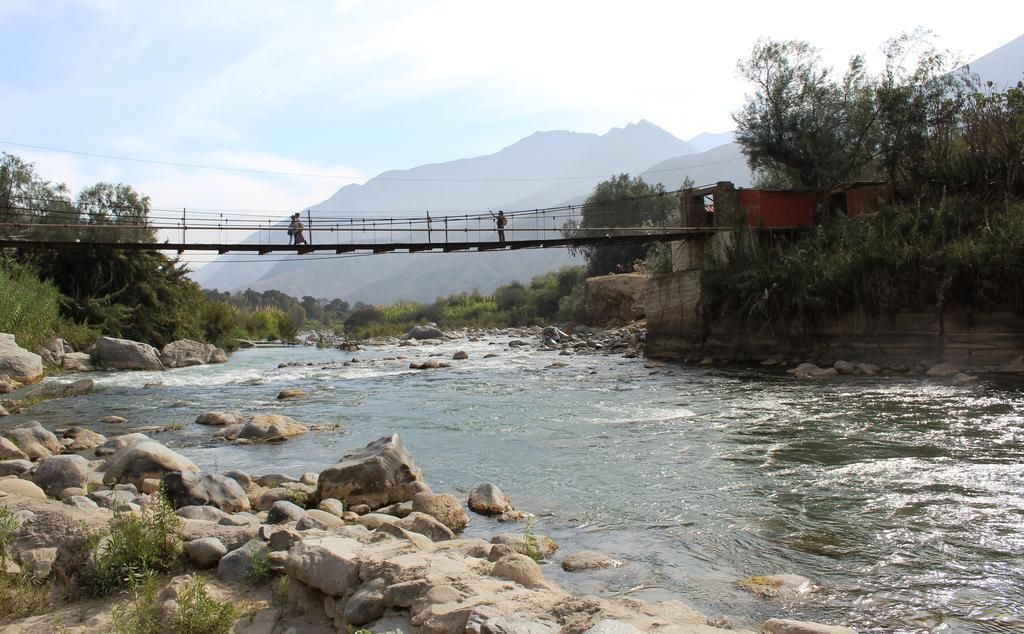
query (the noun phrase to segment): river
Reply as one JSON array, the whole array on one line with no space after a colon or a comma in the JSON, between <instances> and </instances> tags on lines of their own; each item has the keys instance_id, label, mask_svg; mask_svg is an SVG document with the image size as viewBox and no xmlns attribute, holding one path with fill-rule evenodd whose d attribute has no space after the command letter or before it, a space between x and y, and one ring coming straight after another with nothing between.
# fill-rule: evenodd
<instances>
[{"instance_id":1,"label":"river","mask_svg":"<svg viewBox=\"0 0 1024 634\"><path fill-rule=\"evenodd\" d=\"M1024 400L1019 383L987 379L961 388L919 377L847 377L821 382L800 382L785 374L738 368L645 367L645 360L610 356L566 356L507 346L508 337L413 348L373 348L355 353L304 348L242 350L226 364L161 372L91 373L101 392L36 405L30 413L0 420L3 428L35 418L51 429L80 423L108 435L136 426L183 424L153 436L209 470L243 469L251 473L320 471L347 451L393 431L401 435L433 489L462 498L480 482L496 482L522 510L540 515L535 530L551 536L562 546L557 557L584 549L603 550L629 563L620 568L569 575L554 562L543 567L548 575L574 591L604 595L628 594L651 600L677 598L712 616L728 616L736 626L753 627L774 616L849 624L866 632L1024 632ZM342 423L344 427L265 446L235 446L211 442L212 429L192 423L200 412L228 410L282 413L307 423ZM810 577L821 589L800 599L782 603L759 599L730 585L733 580L781 571ZM410 371L409 360L437 352L449 358L456 349L470 354L447 369ZM522 531L522 525L501 525L475 514L467 536ZM311 391L308 398L277 402L277 391L294 387ZM128 418L128 426L95 423L108 413ZM354 357L358 364L321 368ZM280 362L313 364L278 369ZM568 367L547 368L557 360Z\"/></svg>"}]
</instances>

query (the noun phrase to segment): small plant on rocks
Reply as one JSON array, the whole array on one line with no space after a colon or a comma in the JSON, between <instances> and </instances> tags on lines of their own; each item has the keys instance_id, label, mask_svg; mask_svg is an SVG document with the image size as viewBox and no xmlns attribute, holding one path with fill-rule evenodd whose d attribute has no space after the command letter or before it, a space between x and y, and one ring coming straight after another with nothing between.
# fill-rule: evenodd
<instances>
[{"instance_id":1,"label":"small plant on rocks","mask_svg":"<svg viewBox=\"0 0 1024 634\"><path fill-rule=\"evenodd\" d=\"M103 596L145 577L151 572L167 572L177 564L182 548L180 540L174 530L180 521L175 514L163 488L136 514L116 507L108 532L92 536L90 543L90 556L82 575L82 584L88 594L95 596Z\"/></svg>"},{"instance_id":2,"label":"small plant on rocks","mask_svg":"<svg viewBox=\"0 0 1024 634\"><path fill-rule=\"evenodd\" d=\"M170 615L171 630L176 634L223 634L229 631L232 623L239 617L239 611L231 602L221 603L209 595L204 580L197 576L191 579L180 592L177 602L179 607Z\"/></svg>"},{"instance_id":3,"label":"small plant on rocks","mask_svg":"<svg viewBox=\"0 0 1024 634\"><path fill-rule=\"evenodd\" d=\"M537 547L537 541L533 529L535 521L534 516L530 516L524 528L523 535L525 547L525 554L535 561L539 562L542 559Z\"/></svg>"},{"instance_id":4,"label":"small plant on rocks","mask_svg":"<svg viewBox=\"0 0 1024 634\"><path fill-rule=\"evenodd\" d=\"M261 583L269 577L270 573L270 566L267 555L260 546L254 546L250 548L249 561L249 568L246 576L251 583L256 584Z\"/></svg>"}]
</instances>

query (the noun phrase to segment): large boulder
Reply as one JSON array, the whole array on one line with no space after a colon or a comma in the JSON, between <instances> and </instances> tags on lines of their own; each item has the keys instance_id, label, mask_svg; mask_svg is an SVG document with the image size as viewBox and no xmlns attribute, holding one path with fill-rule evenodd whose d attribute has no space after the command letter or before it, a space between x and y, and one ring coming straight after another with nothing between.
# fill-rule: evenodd
<instances>
[{"instance_id":1,"label":"large boulder","mask_svg":"<svg viewBox=\"0 0 1024 634\"><path fill-rule=\"evenodd\" d=\"M78 452L84 451L98 447L106 442L106 437L91 430L78 426L74 426L64 431L62 435L64 439L65 451Z\"/></svg>"},{"instance_id":2,"label":"large boulder","mask_svg":"<svg viewBox=\"0 0 1024 634\"><path fill-rule=\"evenodd\" d=\"M402 338L402 340L409 340L413 339L417 340L428 339L441 339L443 335L442 331L432 324L430 325L421 325L412 327Z\"/></svg>"},{"instance_id":3,"label":"large boulder","mask_svg":"<svg viewBox=\"0 0 1024 634\"><path fill-rule=\"evenodd\" d=\"M164 366L161 361L159 352L154 347L144 343L123 339L107 337L102 337L96 343L93 349L92 360L95 365L107 369L132 370L162 370Z\"/></svg>"},{"instance_id":4,"label":"large boulder","mask_svg":"<svg viewBox=\"0 0 1024 634\"><path fill-rule=\"evenodd\" d=\"M144 480L148 478L161 479L169 473L181 471L199 472L199 468L189 460L155 441L148 440L126 447L108 458L103 468L103 483L110 485L117 483L124 484L130 483L142 488Z\"/></svg>"},{"instance_id":5,"label":"large boulder","mask_svg":"<svg viewBox=\"0 0 1024 634\"><path fill-rule=\"evenodd\" d=\"M37 421L29 421L6 432L5 436L32 460L39 460L47 458L60 452L62 447L56 436L51 432L47 430Z\"/></svg>"},{"instance_id":6,"label":"large boulder","mask_svg":"<svg viewBox=\"0 0 1024 634\"><path fill-rule=\"evenodd\" d=\"M176 368L213 363L225 362L227 358L223 351L211 344L184 339L165 344L161 352L161 359L164 366L170 368Z\"/></svg>"},{"instance_id":7,"label":"large boulder","mask_svg":"<svg viewBox=\"0 0 1024 634\"><path fill-rule=\"evenodd\" d=\"M272 414L257 414L245 423L227 426L215 436L231 440L254 442L271 442L284 440L307 432L310 428L287 416Z\"/></svg>"},{"instance_id":8,"label":"large boulder","mask_svg":"<svg viewBox=\"0 0 1024 634\"><path fill-rule=\"evenodd\" d=\"M164 476L163 483L169 499L175 507L190 506L211 506L230 513L250 510L250 503L246 492L234 479L218 474L198 474L187 471L176 471Z\"/></svg>"},{"instance_id":9,"label":"large boulder","mask_svg":"<svg viewBox=\"0 0 1024 634\"><path fill-rule=\"evenodd\" d=\"M58 455L43 460L36 468L32 476L32 481L45 491L48 496L56 497L65 489L72 487L84 489L89 478L90 469L88 461L80 455L71 454L67 455Z\"/></svg>"},{"instance_id":10,"label":"large boulder","mask_svg":"<svg viewBox=\"0 0 1024 634\"><path fill-rule=\"evenodd\" d=\"M648 276L640 274L621 274L593 277L586 280L585 285L587 324L624 324L643 317L646 311L646 300L649 284Z\"/></svg>"},{"instance_id":11,"label":"large boulder","mask_svg":"<svg viewBox=\"0 0 1024 634\"><path fill-rule=\"evenodd\" d=\"M0 373L8 375L11 379L20 383L31 383L43 378L43 365L41 356L18 346L13 334L0 333Z\"/></svg>"},{"instance_id":12,"label":"large boulder","mask_svg":"<svg viewBox=\"0 0 1024 634\"><path fill-rule=\"evenodd\" d=\"M397 433L371 442L363 448L345 455L341 461L320 473L317 484L317 499L337 498L343 501L348 508L360 504L367 504L372 510L398 502L410 501L416 494L429 489L422 479L422 474Z\"/></svg>"}]
</instances>

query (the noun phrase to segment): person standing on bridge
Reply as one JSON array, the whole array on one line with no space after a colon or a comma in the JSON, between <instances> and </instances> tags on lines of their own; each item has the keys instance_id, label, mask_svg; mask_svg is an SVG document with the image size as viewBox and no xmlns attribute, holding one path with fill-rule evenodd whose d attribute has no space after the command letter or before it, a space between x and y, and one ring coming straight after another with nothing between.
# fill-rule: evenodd
<instances>
[{"instance_id":1,"label":"person standing on bridge","mask_svg":"<svg viewBox=\"0 0 1024 634\"><path fill-rule=\"evenodd\" d=\"M505 243L504 229L508 221L502 210L500 210L496 216L493 212L490 212L496 224L499 242L503 244Z\"/></svg>"},{"instance_id":2,"label":"person standing on bridge","mask_svg":"<svg viewBox=\"0 0 1024 634\"><path fill-rule=\"evenodd\" d=\"M291 222L289 226L289 234L292 236L293 244L297 245L302 244L307 244L307 243L303 235L304 226L300 219L300 213L294 213L291 218Z\"/></svg>"}]
</instances>

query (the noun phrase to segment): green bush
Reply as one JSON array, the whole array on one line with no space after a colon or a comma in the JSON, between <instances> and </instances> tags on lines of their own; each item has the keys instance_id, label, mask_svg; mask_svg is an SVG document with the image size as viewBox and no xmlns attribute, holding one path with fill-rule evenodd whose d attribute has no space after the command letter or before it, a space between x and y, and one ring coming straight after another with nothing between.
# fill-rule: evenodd
<instances>
[{"instance_id":1,"label":"green bush","mask_svg":"<svg viewBox=\"0 0 1024 634\"><path fill-rule=\"evenodd\" d=\"M181 589L177 600L178 608L170 615L170 629L176 634L223 634L229 631L233 622L239 617L239 610L231 603L220 603L208 594L205 583L202 578L195 576Z\"/></svg>"},{"instance_id":2,"label":"green bush","mask_svg":"<svg viewBox=\"0 0 1024 634\"><path fill-rule=\"evenodd\" d=\"M813 234L787 243L765 243L753 232L739 230L730 246L717 256L702 277L709 318L733 318L753 330L769 328L781 336L797 337L822 321L851 314L882 316L909 311L933 311L949 305L978 310L1006 309L1024 313L1024 207L1012 206L995 212L970 201L945 200L934 206L888 209L873 215L849 219L841 215L818 227Z\"/></svg>"},{"instance_id":3,"label":"green bush","mask_svg":"<svg viewBox=\"0 0 1024 634\"><path fill-rule=\"evenodd\" d=\"M30 266L0 258L0 332L13 334L20 346L32 349L48 337L55 335L59 322L60 294L53 284L40 279L35 269Z\"/></svg>"},{"instance_id":4,"label":"green bush","mask_svg":"<svg viewBox=\"0 0 1024 634\"><path fill-rule=\"evenodd\" d=\"M138 582L155 572L166 572L175 568L183 546L174 530L180 521L166 497L161 490L137 513L115 509L109 530L92 538L90 545L90 557L82 573L82 586L90 596L103 596L128 585Z\"/></svg>"}]
</instances>

